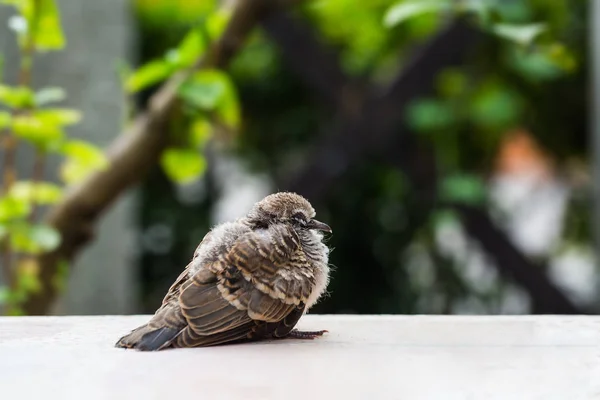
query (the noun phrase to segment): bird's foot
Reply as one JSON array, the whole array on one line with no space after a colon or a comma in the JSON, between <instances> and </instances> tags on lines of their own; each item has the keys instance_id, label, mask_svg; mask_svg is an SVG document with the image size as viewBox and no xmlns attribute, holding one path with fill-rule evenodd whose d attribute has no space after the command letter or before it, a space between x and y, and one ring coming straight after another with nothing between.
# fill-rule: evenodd
<instances>
[{"instance_id":1,"label":"bird's foot","mask_svg":"<svg viewBox=\"0 0 600 400\"><path fill-rule=\"evenodd\" d=\"M323 334L328 332L327 330L315 331L300 331L296 329L293 329L287 336L287 338L302 339L308 339L312 340L323 335Z\"/></svg>"}]
</instances>

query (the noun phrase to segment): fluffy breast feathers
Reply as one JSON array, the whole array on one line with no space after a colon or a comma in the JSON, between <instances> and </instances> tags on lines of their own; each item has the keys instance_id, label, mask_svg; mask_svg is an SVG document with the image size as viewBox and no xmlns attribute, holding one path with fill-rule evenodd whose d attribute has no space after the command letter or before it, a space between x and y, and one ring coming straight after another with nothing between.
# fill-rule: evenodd
<instances>
[{"instance_id":1,"label":"fluffy breast feathers","mask_svg":"<svg viewBox=\"0 0 600 400\"><path fill-rule=\"evenodd\" d=\"M187 279L191 278L204 267L218 276L229 274L241 274L245 281L252 284L260 291L287 304L304 304L307 310L314 305L325 290L329 280L328 257L328 248L322 242L322 235L313 231L303 232L299 235L290 226L279 224L270 226L266 229L253 230L241 221L221 224L208 233L195 252L194 257L187 270ZM237 308L242 309L239 301L229 290L225 282L221 282L218 287L224 297Z\"/></svg>"}]
</instances>

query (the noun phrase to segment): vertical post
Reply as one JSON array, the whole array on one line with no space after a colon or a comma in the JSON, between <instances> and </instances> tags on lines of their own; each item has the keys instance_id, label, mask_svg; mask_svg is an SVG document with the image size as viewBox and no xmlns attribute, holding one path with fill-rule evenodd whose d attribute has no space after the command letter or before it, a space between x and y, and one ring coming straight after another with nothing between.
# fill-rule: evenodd
<instances>
[{"instance_id":1,"label":"vertical post","mask_svg":"<svg viewBox=\"0 0 600 400\"><path fill-rule=\"evenodd\" d=\"M592 180L593 202L593 230L596 257L600 259L600 0L591 0L589 14L590 46L590 62L591 66L590 71L590 107L589 111L590 117L590 132L592 145L590 151L592 162Z\"/></svg>"},{"instance_id":2,"label":"vertical post","mask_svg":"<svg viewBox=\"0 0 600 400\"><path fill-rule=\"evenodd\" d=\"M58 0L68 45L63 52L52 54L40 61L45 66L39 71L48 77L41 77L47 85L58 84L66 88L68 105L81 109L83 116L82 122L74 127L78 130L74 134L105 148L123 129L123 114L125 106L117 68L119 61L132 62L134 20L129 2L118 0ZM136 312L136 281L133 254L135 231L135 201L131 193L120 197L103 217L93 243L74 260L66 291L58 303L53 313L66 314L127 314Z\"/></svg>"}]
</instances>

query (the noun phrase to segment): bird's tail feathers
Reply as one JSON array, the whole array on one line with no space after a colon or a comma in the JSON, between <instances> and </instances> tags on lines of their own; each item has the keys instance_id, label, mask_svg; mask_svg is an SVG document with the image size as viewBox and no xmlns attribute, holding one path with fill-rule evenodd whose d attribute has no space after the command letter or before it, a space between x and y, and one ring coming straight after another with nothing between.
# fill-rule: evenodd
<instances>
[{"instance_id":1,"label":"bird's tail feathers","mask_svg":"<svg viewBox=\"0 0 600 400\"><path fill-rule=\"evenodd\" d=\"M177 337L181 330L168 327L160 327L162 328L151 327L147 324L137 328L130 333L124 336L117 342L115 346L121 348L130 348L145 351L154 351L162 349L169 346L176 337Z\"/></svg>"}]
</instances>

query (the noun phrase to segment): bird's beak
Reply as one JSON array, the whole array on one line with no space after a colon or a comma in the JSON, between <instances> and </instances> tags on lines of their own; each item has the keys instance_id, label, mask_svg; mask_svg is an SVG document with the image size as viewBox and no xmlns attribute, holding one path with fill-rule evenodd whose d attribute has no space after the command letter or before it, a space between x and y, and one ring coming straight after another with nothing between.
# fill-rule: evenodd
<instances>
[{"instance_id":1,"label":"bird's beak","mask_svg":"<svg viewBox=\"0 0 600 400\"><path fill-rule=\"evenodd\" d=\"M332 233L332 231L330 227L326 224L317 220L313 219L308 222L306 226L310 229L314 229L324 231L331 233Z\"/></svg>"}]
</instances>

